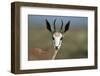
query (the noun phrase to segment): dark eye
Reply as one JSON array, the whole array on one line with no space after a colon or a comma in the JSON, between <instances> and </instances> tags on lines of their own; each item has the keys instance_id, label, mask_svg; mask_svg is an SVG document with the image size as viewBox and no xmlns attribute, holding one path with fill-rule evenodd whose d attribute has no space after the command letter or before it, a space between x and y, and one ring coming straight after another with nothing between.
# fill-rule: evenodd
<instances>
[{"instance_id":1,"label":"dark eye","mask_svg":"<svg viewBox=\"0 0 100 76\"><path fill-rule=\"evenodd\" d=\"M64 39L63 38L62 36L60 40Z\"/></svg>"},{"instance_id":2,"label":"dark eye","mask_svg":"<svg viewBox=\"0 0 100 76\"><path fill-rule=\"evenodd\" d=\"M51 38L54 40L54 37Z\"/></svg>"}]
</instances>

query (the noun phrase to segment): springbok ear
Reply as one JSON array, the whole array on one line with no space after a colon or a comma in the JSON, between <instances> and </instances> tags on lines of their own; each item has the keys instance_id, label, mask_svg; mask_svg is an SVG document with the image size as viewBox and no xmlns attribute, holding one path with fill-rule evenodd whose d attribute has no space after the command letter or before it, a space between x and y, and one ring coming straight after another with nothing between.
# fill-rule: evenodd
<instances>
[{"instance_id":1,"label":"springbok ear","mask_svg":"<svg viewBox=\"0 0 100 76\"><path fill-rule=\"evenodd\" d=\"M46 20L46 27L51 33L52 31L51 27L47 19Z\"/></svg>"},{"instance_id":2,"label":"springbok ear","mask_svg":"<svg viewBox=\"0 0 100 76\"><path fill-rule=\"evenodd\" d=\"M68 22L65 26L64 34L69 28L70 22L70 21L68 21Z\"/></svg>"}]
</instances>

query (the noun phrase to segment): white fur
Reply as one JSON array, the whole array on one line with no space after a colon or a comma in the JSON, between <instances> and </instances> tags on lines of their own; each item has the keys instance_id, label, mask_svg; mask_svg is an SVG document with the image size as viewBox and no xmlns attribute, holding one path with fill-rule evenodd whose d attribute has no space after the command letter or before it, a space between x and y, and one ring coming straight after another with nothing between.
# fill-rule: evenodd
<instances>
[{"instance_id":1,"label":"white fur","mask_svg":"<svg viewBox=\"0 0 100 76\"><path fill-rule=\"evenodd\" d=\"M53 35L54 41L53 39L54 48L58 47L58 51L60 49L62 41L61 39L63 35L59 32L55 32Z\"/></svg>"}]
</instances>

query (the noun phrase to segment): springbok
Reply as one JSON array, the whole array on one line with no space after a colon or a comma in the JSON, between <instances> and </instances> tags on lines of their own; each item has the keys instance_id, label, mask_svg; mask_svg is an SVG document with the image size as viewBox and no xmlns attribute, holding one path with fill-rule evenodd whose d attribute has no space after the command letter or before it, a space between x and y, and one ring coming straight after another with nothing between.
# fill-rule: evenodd
<instances>
[{"instance_id":1,"label":"springbok","mask_svg":"<svg viewBox=\"0 0 100 76\"><path fill-rule=\"evenodd\" d=\"M54 29L52 30L51 26L47 19L46 20L46 27L51 33L53 41L53 47L54 48L50 47L44 50L39 48L32 48L28 49L29 51L29 55L33 56L32 55L34 56L32 57L36 57L38 59L50 59L54 60L57 54L59 49L60 49L64 35L64 34L69 28L70 22L69 20L65 26L64 31L63 28L63 22L61 19L61 26L59 31L56 30L56 18L54 21L53 26L54 24Z\"/></svg>"},{"instance_id":2,"label":"springbok","mask_svg":"<svg viewBox=\"0 0 100 76\"><path fill-rule=\"evenodd\" d=\"M53 26L54 24L54 29L53 31L50 25L50 24L46 18L46 21L47 29L51 32L53 41L53 45L55 49L55 51L52 57L52 59L55 59L56 56L59 49L60 49L64 35L64 34L69 28L70 22L69 20L65 26L65 29L63 31L63 21L61 19L61 26L59 31L56 30L56 20L55 18L54 22Z\"/></svg>"}]
</instances>

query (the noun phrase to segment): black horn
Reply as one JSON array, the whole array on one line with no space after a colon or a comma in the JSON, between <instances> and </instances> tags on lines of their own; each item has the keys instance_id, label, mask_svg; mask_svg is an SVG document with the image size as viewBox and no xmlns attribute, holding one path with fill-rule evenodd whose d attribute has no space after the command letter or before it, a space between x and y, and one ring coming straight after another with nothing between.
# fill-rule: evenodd
<instances>
[{"instance_id":1,"label":"black horn","mask_svg":"<svg viewBox=\"0 0 100 76\"><path fill-rule=\"evenodd\" d=\"M63 26L63 21L61 19L61 23L60 32L62 32Z\"/></svg>"},{"instance_id":2,"label":"black horn","mask_svg":"<svg viewBox=\"0 0 100 76\"><path fill-rule=\"evenodd\" d=\"M54 33L56 30L56 18L54 21Z\"/></svg>"}]
</instances>

